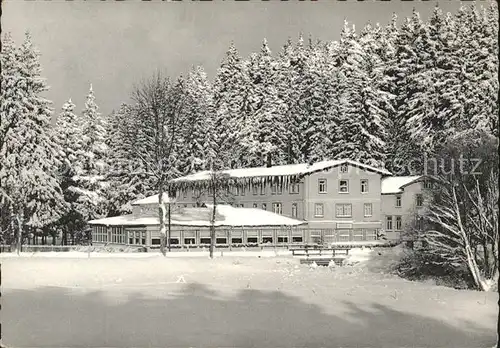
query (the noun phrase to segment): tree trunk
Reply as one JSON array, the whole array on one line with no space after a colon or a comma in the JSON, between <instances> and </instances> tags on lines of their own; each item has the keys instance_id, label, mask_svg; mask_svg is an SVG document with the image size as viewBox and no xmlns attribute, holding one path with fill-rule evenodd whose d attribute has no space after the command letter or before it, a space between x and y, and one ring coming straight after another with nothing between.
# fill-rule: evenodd
<instances>
[{"instance_id":1,"label":"tree trunk","mask_svg":"<svg viewBox=\"0 0 500 348\"><path fill-rule=\"evenodd\" d=\"M22 210L21 210L17 216L16 216L18 224L17 229L17 236L16 249L18 256L21 252L22 240L23 224L24 214Z\"/></svg>"},{"instance_id":2,"label":"tree trunk","mask_svg":"<svg viewBox=\"0 0 500 348\"><path fill-rule=\"evenodd\" d=\"M159 232L160 236L160 252L165 256L166 256L166 252L165 248L166 244L166 228L165 224L166 216L166 211L165 206L163 202L163 186L161 183L159 186L159 206L160 228Z\"/></svg>"},{"instance_id":3,"label":"tree trunk","mask_svg":"<svg viewBox=\"0 0 500 348\"><path fill-rule=\"evenodd\" d=\"M167 240L168 250L170 253L171 249L171 205L169 201L168 206L168 233Z\"/></svg>"},{"instance_id":4,"label":"tree trunk","mask_svg":"<svg viewBox=\"0 0 500 348\"><path fill-rule=\"evenodd\" d=\"M210 257L212 260L214 256L214 251L216 239L215 228L216 208L216 194L215 183L212 183L212 187L211 187L213 195L213 199L212 201L213 205L212 212L211 220L210 233L210 245L209 249Z\"/></svg>"}]
</instances>

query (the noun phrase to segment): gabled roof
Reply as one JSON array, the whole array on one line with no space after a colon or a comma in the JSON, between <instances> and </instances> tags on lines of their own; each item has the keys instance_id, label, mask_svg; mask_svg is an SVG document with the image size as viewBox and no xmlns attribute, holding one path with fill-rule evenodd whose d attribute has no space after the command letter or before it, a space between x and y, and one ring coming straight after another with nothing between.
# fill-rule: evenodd
<instances>
[{"instance_id":1,"label":"gabled roof","mask_svg":"<svg viewBox=\"0 0 500 348\"><path fill-rule=\"evenodd\" d=\"M421 180L424 176L397 176L393 177L386 177L382 179L381 186L381 194L394 194L403 192L403 188L417 181Z\"/></svg>"},{"instance_id":2,"label":"gabled roof","mask_svg":"<svg viewBox=\"0 0 500 348\"><path fill-rule=\"evenodd\" d=\"M284 177L285 176L300 176L346 164L384 175L392 175L389 171L371 166L358 162L350 160L329 160L310 164L306 163L274 166L270 167L263 167L245 168L225 170L221 172L233 179L254 178ZM205 181L210 179L210 171L203 171L172 180L172 182Z\"/></svg>"},{"instance_id":3,"label":"gabled roof","mask_svg":"<svg viewBox=\"0 0 500 348\"><path fill-rule=\"evenodd\" d=\"M305 222L280 215L259 209L249 208L238 208L227 205L217 205L215 226L297 226L305 223ZM205 227L210 226L210 219L212 212L211 206L209 205L205 208L182 208L180 212L172 213L171 225L192 226L196 226ZM131 214L120 216L100 219L89 221L90 225L125 226L138 226L159 225L159 219L157 216L153 217L143 217Z\"/></svg>"}]
</instances>

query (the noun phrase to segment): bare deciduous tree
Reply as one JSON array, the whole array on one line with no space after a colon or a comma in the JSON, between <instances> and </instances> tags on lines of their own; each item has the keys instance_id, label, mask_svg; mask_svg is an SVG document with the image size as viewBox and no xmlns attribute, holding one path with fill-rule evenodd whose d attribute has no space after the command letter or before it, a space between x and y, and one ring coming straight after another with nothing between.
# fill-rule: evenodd
<instances>
[{"instance_id":1,"label":"bare deciduous tree","mask_svg":"<svg viewBox=\"0 0 500 348\"><path fill-rule=\"evenodd\" d=\"M179 131L182 127L183 121L181 115L183 100L179 93L179 86L172 84L168 78L157 72L154 76L138 85L133 92L133 99L136 103L136 112L142 126L137 135L144 144L136 154L141 160L149 173L155 177L158 194L160 229L160 251L166 256L167 224L170 220L171 208L170 210L171 200L174 196L168 182L176 176L175 156L178 143ZM164 198L168 197L167 203Z\"/></svg>"}]
</instances>

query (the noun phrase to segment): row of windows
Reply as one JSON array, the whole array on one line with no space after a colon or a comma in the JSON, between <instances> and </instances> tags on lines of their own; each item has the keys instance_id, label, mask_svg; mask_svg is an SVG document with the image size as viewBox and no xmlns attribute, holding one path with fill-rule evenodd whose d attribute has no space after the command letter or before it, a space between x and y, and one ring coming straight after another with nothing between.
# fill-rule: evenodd
<instances>
[{"instance_id":1,"label":"row of windows","mask_svg":"<svg viewBox=\"0 0 500 348\"><path fill-rule=\"evenodd\" d=\"M98 242L106 242L108 241L108 237L107 228L103 226L95 226L97 227L93 227L93 231L92 236L93 241Z\"/></svg>"},{"instance_id":2,"label":"row of windows","mask_svg":"<svg viewBox=\"0 0 500 348\"><path fill-rule=\"evenodd\" d=\"M137 245L145 245L146 243L146 231L129 231L128 234L128 244Z\"/></svg>"},{"instance_id":3,"label":"row of windows","mask_svg":"<svg viewBox=\"0 0 500 348\"><path fill-rule=\"evenodd\" d=\"M349 193L349 180L347 179L340 179L338 182L338 193ZM321 178L323 179L318 179L318 193L323 194L329 193L328 192L327 183L327 179ZM369 191L368 179L361 179L360 182L360 192L363 193L368 193Z\"/></svg>"},{"instance_id":4,"label":"row of windows","mask_svg":"<svg viewBox=\"0 0 500 348\"><path fill-rule=\"evenodd\" d=\"M402 216L392 216L388 215L390 216L386 216L385 226L386 230L392 231L393 230L397 231L401 231L403 226L402 225ZM421 216L416 218L416 226L415 226L418 230L422 230L424 221L422 217Z\"/></svg>"},{"instance_id":5,"label":"row of windows","mask_svg":"<svg viewBox=\"0 0 500 348\"><path fill-rule=\"evenodd\" d=\"M252 195L266 195L266 187L262 184L253 184L252 187ZM283 185L271 184L271 194L276 195L276 194L280 195L283 194ZM298 194L300 190L300 183L293 183L288 186L288 190L289 194ZM234 196L245 196L246 192L245 187L234 187L233 192ZM200 190L194 190L193 195L195 197L201 197L202 193ZM188 191L183 191L183 198L187 198L188 194ZM210 193L209 196L213 196Z\"/></svg>"},{"instance_id":6,"label":"row of windows","mask_svg":"<svg viewBox=\"0 0 500 348\"><path fill-rule=\"evenodd\" d=\"M402 216L386 216L386 230L392 231L393 230L399 231L402 230ZM394 223L395 221L395 225Z\"/></svg>"},{"instance_id":7,"label":"row of windows","mask_svg":"<svg viewBox=\"0 0 500 348\"><path fill-rule=\"evenodd\" d=\"M418 207L422 207L424 202L423 195L421 194L416 194L416 206ZM402 206L402 196L400 195L396 195L395 201L396 199L395 206L398 207L398 208Z\"/></svg>"},{"instance_id":8,"label":"row of windows","mask_svg":"<svg viewBox=\"0 0 500 348\"><path fill-rule=\"evenodd\" d=\"M342 203L340 204L335 204L335 217L352 217L352 204L348 203ZM316 217L324 217L324 203L315 203L315 208L314 212ZM373 213L373 207L372 203L364 203L364 217L371 217Z\"/></svg>"}]
</instances>

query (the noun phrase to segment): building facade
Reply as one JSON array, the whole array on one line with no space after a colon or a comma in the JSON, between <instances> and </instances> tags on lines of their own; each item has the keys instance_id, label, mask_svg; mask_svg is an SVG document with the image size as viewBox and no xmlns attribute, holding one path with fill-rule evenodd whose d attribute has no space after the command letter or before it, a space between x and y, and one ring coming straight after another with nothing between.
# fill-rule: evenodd
<instances>
[{"instance_id":1,"label":"building facade","mask_svg":"<svg viewBox=\"0 0 500 348\"><path fill-rule=\"evenodd\" d=\"M229 170L225 171L229 176L246 179L245 184L234 185L223 200L226 203L238 207L262 209L306 222L309 229L332 229L344 234L350 231L381 231L389 240L399 239L401 232L406 225L414 220L414 214L422 204L423 177L419 176L396 177L386 170L365 165L356 161L341 160L320 162L309 166L307 164L278 166L269 168L254 168ZM197 206L211 200L207 192L199 189L183 189L178 192L175 202L181 207ZM203 172L177 179L181 181L202 181L207 179Z\"/></svg>"}]
</instances>

